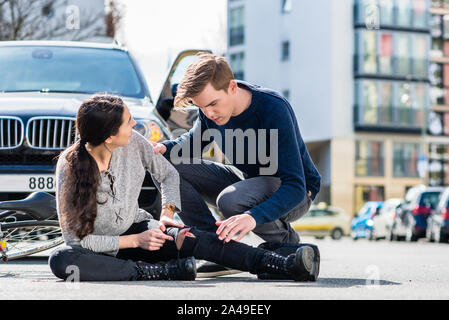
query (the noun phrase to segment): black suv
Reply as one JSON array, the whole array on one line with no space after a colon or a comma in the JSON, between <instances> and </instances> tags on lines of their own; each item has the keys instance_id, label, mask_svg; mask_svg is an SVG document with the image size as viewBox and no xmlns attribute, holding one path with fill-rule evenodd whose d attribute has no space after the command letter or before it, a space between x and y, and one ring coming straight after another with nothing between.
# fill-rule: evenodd
<instances>
[{"instance_id":1,"label":"black suv","mask_svg":"<svg viewBox=\"0 0 449 320\"><path fill-rule=\"evenodd\" d=\"M173 97L172 85L166 81L156 108L153 103L145 80L135 60L127 49L118 44L41 41L13 41L0 43L0 201L20 199L35 191L45 191L54 194L55 184L54 178L55 158L61 151L71 145L77 138L74 125L77 111L83 100L94 93L105 92L122 96L137 124L134 128L151 141L160 141L174 137L172 130L181 128L187 130L192 126L196 113L194 109L181 113L174 111L170 102ZM160 195L152 180L151 175L147 173L139 199L139 206L158 217L160 210ZM174 65L187 65L178 59L188 56L193 56L197 51L181 53ZM173 66L169 73L169 80L176 73Z\"/></svg>"}]
</instances>

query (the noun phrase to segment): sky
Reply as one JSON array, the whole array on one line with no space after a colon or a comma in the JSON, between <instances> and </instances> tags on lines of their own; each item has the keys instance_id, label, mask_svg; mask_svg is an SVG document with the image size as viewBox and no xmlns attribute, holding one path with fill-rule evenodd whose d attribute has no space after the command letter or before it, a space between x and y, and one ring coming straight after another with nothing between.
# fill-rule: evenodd
<instances>
[{"instance_id":1,"label":"sky","mask_svg":"<svg viewBox=\"0 0 449 320\"><path fill-rule=\"evenodd\" d=\"M172 62L180 51L187 49L209 49L218 54L224 54L226 49L226 26L227 22L226 11L226 0L121 0L124 10L124 16L118 37L129 49L136 58L146 78L153 100L157 100L161 88Z\"/></svg>"}]
</instances>

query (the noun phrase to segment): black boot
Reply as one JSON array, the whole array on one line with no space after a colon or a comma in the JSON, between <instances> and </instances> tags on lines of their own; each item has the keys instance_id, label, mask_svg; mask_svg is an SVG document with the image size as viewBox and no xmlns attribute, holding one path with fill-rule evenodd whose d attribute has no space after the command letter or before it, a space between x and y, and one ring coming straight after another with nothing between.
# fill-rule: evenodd
<instances>
[{"instance_id":1,"label":"black boot","mask_svg":"<svg viewBox=\"0 0 449 320\"><path fill-rule=\"evenodd\" d=\"M138 275L136 280L195 280L196 276L196 265L195 260L192 256L187 258L172 260L165 262L155 263L153 264L140 261L136 262L136 264Z\"/></svg>"},{"instance_id":2,"label":"black boot","mask_svg":"<svg viewBox=\"0 0 449 320\"><path fill-rule=\"evenodd\" d=\"M261 275L266 275L265 279L291 279L297 281L311 281L309 280L315 281L318 275L314 262L315 258L315 252L311 246L302 246L296 250L296 252L290 254L286 257L271 251L266 251L260 260L258 272L258 278L262 280ZM281 278L275 276L283 276Z\"/></svg>"},{"instance_id":3,"label":"black boot","mask_svg":"<svg viewBox=\"0 0 449 320\"><path fill-rule=\"evenodd\" d=\"M303 243L292 243L270 242L264 242L257 247L267 250L272 251L276 253L285 257L291 254L296 252L300 248L306 246L310 247L314 250L315 256L313 262L314 266L313 267L314 271L308 280L309 281L316 281L319 274L320 268L320 252L317 246L313 244ZM264 280L272 280L270 279L278 280L282 280L289 279L289 277L282 274L278 274L262 273L258 274L258 278Z\"/></svg>"}]
</instances>

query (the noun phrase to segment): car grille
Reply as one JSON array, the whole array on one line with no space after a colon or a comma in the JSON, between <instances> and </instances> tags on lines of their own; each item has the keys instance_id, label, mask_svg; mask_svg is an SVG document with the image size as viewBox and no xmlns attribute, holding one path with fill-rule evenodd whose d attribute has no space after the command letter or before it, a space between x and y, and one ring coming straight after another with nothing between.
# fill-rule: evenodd
<instances>
[{"instance_id":1,"label":"car grille","mask_svg":"<svg viewBox=\"0 0 449 320\"><path fill-rule=\"evenodd\" d=\"M66 148L73 144L76 139L75 124L75 118L59 117L34 117L29 120L27 125L26 136L28 143L31 148L49 150L61 150Z\"/></svg>"},{"instance_id":2,"label":"car grille","mask_svg":"<svg viewBox=\"0 0 449 320\"><path fill-rule=\"evenodd\" d=\"M23 141L24 129L23 123L20 118L14 117L0 116L0 150L17 148L21 145Z\"/></svg>"}]
</instances>

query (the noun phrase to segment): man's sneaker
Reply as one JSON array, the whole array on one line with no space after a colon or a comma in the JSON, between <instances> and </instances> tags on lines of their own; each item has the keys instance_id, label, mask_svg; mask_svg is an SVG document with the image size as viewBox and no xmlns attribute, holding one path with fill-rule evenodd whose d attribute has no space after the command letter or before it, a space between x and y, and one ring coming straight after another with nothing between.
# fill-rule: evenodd
<instances>
[{"instance_id":1,"label":"man's sneaker","mask_svg":"<svg viewBox=\"0 0 449 320\"><path fill-rule=\"evenodd\" d=\"M214 277L239 273L243 272L242 271L230 268L211 262L203 260L198 260L197 263L197 278L205 278Z\"/></svg>"},{"instance_id":2,"label":"man's sneaker","mask_svg":"<svg viewBox=\"0 0 449 320\"><path fill-rule=\"evenodd\" d=\"M264 242L257 247L267 250L272 251L285 257L289 256L291 254L296 252L299 247L308 246L312 248L314 252L313 264L310 275L307 280L310 281L315 281L318 277L320 269L320 254L319 250L317 246L313 244L303 243L292 243L270 242ZM258 278L262 280L284 280L291 279L287 276L282 274L262 273L258 274Z\"/></svg>"}]
</instances>

